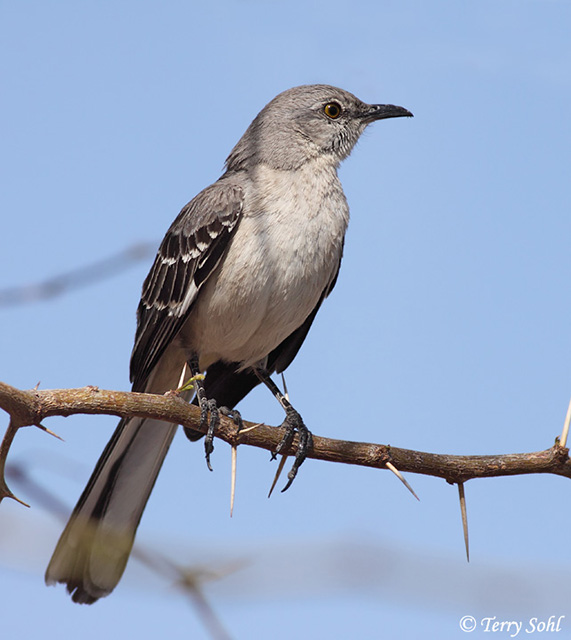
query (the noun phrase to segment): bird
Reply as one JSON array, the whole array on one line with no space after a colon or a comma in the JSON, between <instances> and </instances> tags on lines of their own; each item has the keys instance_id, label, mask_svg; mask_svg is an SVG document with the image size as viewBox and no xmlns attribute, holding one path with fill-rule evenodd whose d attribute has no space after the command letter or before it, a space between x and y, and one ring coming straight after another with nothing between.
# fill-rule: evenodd
<instances>
[{"instance_id":1,"label":"bird","mask_svg":"<svg viewBox=\"0 0 571 640\"><path fill-rule=\"evenodd\" d=\"M377 120L413 116L406 108L389 104L367 104L346 90L323 84L297 86L280 93L261 110L230 153L222 176L184 206L166 233L143 287L137 314L137 328L130 364L132 391L161 394L177 388L187 366L197 387L193 402L200 407L201 425L208 426L205 447L208 466L221 411L240 423L241 417L235 407L257 384L264 383L284 407L286 434L277 451L288 450L296 432L300 438L287 489L312 445L311 431L270 376L284 371L295 358L323 302L336 284L350 212L338 175L338 166L351 152L366 127ZM142 418L123 418L106 446L56 546L45 575L46 584L63 583L76 603L90 604L111 593L123 575L144 510L178 425ZM197 441L203 434L186 429L186 436Z\"/></svg>"}]
</instances>

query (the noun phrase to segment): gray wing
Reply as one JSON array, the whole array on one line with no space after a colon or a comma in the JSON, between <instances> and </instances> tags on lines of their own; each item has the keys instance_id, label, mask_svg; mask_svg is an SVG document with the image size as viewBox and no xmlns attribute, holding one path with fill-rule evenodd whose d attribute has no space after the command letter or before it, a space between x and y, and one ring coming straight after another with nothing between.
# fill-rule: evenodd
<instances>
[{"instance_id":1,"label":"gray wing","mask_svg":"<svg viewBox=\"0 0 571 640\"><path fill-rule=\"evenodd\" d=\"M240 186L220 180L204 190L183 208L169 229L160 246L153 265L143 285L142 295L137 312L137 330L131 359L130 372L134 390L143 390L145 382L162 355L183 325L202 285L223 257L241 214L243 205L243 191Z\"/></svg>"}]
</instances>

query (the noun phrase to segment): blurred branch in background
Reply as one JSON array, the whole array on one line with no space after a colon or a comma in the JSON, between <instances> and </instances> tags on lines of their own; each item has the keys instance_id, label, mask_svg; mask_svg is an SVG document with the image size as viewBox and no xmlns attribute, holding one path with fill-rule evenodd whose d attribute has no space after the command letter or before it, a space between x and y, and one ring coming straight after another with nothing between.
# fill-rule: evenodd
<instances>
[{"instance_id":1,"label":"blurred branch in background","mask_svg":"<svg viewBox=\"0 0 571 640\"><path fill-rule=\"evenodd\" d=\"M305 557L301 558L299 551L272 553L269 558L259 549L252 553L251 564L234 558L207 566L202 556L200 565L172 559L174 551L170 545L171 558L156 550L144 550L140 546L134 554L153 574L169 581L185 594L211 637L216 640L227 640L228 636L204 591L205 584L218 582L222 577L232 593L244 593L244 586L258 591L258 597L268 597L268 585L277 592L295 583L295 594L300 595L299 584L305 588L326 589L325 584L358 585L362 589L374 584L381 594L390 593L394 599L394 590L407 592L407 598L419 596L410 594L410 583L414 575L424 575L405 553L398 558L375 545L319 545L310 549L304 540ZM571 465L566 447L566 427L563 434L549 450L532 453L489 456L451 456L413 451L375 444L344 441L315 437L311 458L382 468L392 461L399 469L441 477L456 484L471 478L534 473L551 473L571 478ZM21 390L0 382L0 406L10 415L10 423L0 453L0 466L4 467L13 436L24 426L39 426L46 417L58 415L65 416L82 413L148 417L182 425L202 431L207 429L200 426L200 410L171 392L163 396L148 394L100 390L95 387L58 390ZM222 417L216 435L233 446L244 444L274 450L283 435L283 429L245 422L241 432L232 420ZM34 497L34 501L61 518L68 512L42 481L41 486L31 480L25 465L8 465L5 473ZM442 572L437 563L426 572L431 581ZM2 472L3 497L13 496L4 482ZM527 585L518 591L518 597L528 597ZM460 591L447 583L447 590ZM502 577L502 570L496 570L497 576ZM509 598L506 605L514 606Z\"/></svg>"},{"instance_id":2,"label":"blurred branch in background","mask_svg":"<svg viewBox=\"0 0 571 640\"><path fill-rule=\"evenodd\" d=\"M553 565L527 561L523 564L503 558L483 559L471 566L458 562L457 555L432 547L411 548L389 540L374 539L350 531L345 535L291 538L279 540L221 538L191 535L165 537L162 532L143 543L138 539L133 550L133 558L121 587L121 592L150 593L152 597L174 599L173 585L191 602L210 638L221 640L229 636L208 621L214 604L217 608L263 606L269 602L297 599L301 601L356 596L364 603L392 603L395 607L414 606L442 612L469 611L474 615L489 615L489 611L504 611L517 618L567 611L569 566L566 558ZM46 488L44 456L40 456L42 477L40 481L34 479L38 469L29 456L7 466L9 480L39 509L5 513L0 534L0 565L31 573L35 581L43 573L46 559L52 549L54 532L49 521L39 515L42 509L65 521L71 510ZM197 605L196 588L208 599L210 612ZM56 471L65 473L66 461L58 460Z\"/></svg>"},{"instance_id":3,"label":"blurred branch in background","mask_svg":"<svg viewBox=\"0 0 571 640\"><path fill-rule=\"evenodd\" d=\"M203 591L203 584L220 579L242 567L245 563L235 561L215 569L196 565L189 566L178 563L165 556L156 549L151 549L138 544L133 548L132 556L145 566L154 574L174 586L186 596L212 640L229 640L230 636L225 629ZM43 483L37 482L32 476L27 462L22 463L10 463L6 469L6 475L24 491L39 506L65 523L71 510Z\"/></svg>"},{"instance_id":4,"label":"blurred branch in background","mask_svg":"<svg viewBox=\"0 0 571 640\"><path fill-rule=\"evenodd\" d=\"M141 242L132 245L111 256L95 262L86 266L77 268L62 274L51 277L43 281L26 285L8 287L0 290L0 308L15 306L47 300L104 280L119 274L141 261L153 259L159 243L149 242Z\"/></svg>"}]
</instances>

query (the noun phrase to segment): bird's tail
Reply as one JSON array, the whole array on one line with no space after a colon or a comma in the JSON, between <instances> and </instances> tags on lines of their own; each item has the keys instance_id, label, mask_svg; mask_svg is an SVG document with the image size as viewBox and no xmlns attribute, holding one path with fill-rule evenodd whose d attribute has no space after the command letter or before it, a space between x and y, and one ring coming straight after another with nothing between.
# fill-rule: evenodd
<instances>
[{"instance_id":1,"label":"bird's tail","mask_svg":"<svg viewBox=\"0 0 571 640\"><path fill-rule=\"evenodd\" d=\"M59 540L46 572L46 584L64 583L75 602L89 604L109 594L116 586L122 575L132 548L137 527L175 432L177 426L154 420L133 418L122 419L105 449Z\"/></svg>"},{"instance_id":2,"label":"bird's tail","mask_svg":"<svg viewBox=\"0 0 571 640\"><path fill-rule=\"evenodd\" d=\"M45 579L47 584L64 583L75 602L90 604L112 592L121 578L131 551L139 522L175 433L177 425L151 419L129 418L120 421L112 437L105 448L59 540L47 569ZM163 356L146 383L144 392L161 394L181 386L187 369L183 353L173 348ZM180 396L188 400L193 392L185 391Z\"/></svg>"}]
</instances>

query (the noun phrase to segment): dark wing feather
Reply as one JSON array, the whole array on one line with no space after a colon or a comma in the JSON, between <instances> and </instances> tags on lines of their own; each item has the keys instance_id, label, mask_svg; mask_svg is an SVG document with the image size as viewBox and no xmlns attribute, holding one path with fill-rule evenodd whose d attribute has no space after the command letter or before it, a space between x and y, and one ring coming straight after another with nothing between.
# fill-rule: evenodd
<instances>
[{"instance_id":1,"label":"dark wing feather","mask_svg":"<svg viewBox=\"0 0 571 640\"><path fill-rule=\"evenodd\" d=\"M240 186L220 180L200 193L182 209L163 239L152 267L143 285L142 295L137 312L137 331L131 359L131 379L135 391L143 390L146 380L162 355L185 322L199 289L221 260L238 222L243 207L243 192Z\"/></svg>"}]
</instances>

